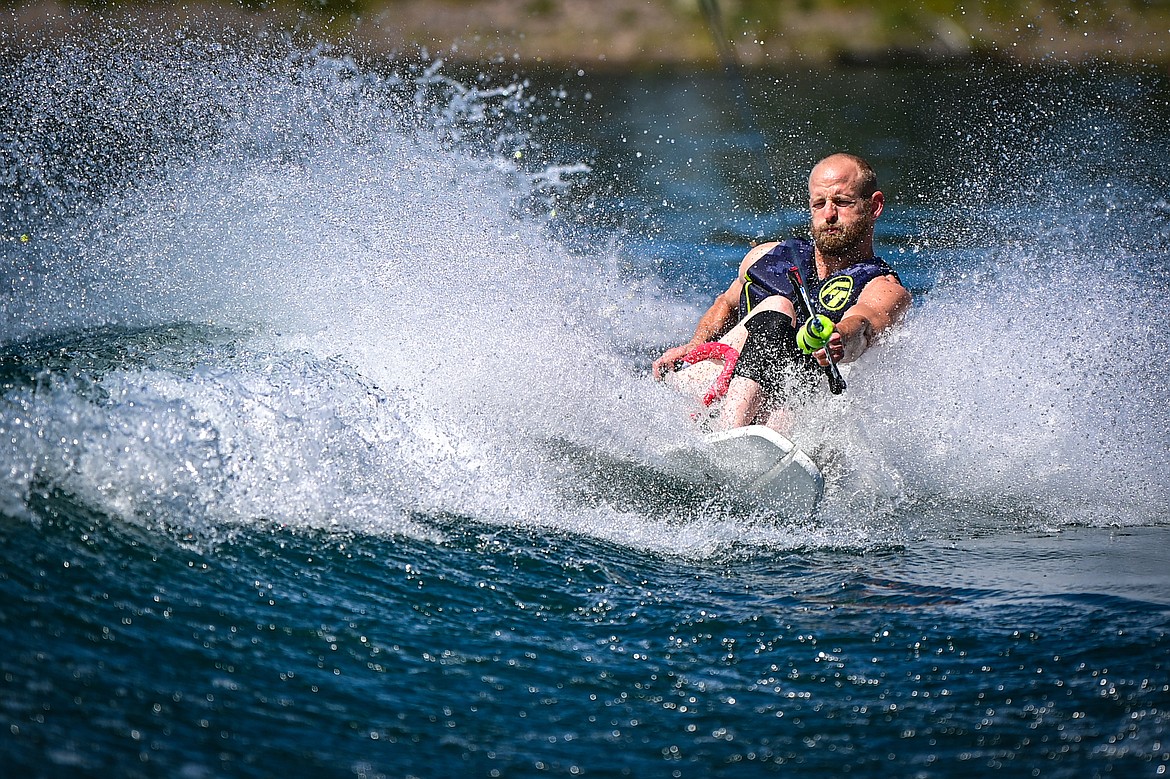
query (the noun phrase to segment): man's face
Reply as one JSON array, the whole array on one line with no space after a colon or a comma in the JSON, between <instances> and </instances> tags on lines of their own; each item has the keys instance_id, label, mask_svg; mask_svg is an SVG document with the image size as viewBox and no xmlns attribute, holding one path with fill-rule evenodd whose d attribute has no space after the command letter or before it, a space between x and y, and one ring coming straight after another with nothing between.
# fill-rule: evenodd
<instances>
[{"instance_id":1,"label":"man's face","mask_svg":"<svg viewBox=\"0 0 1170 779\"><path fill-rule=\"evenodd\" d=\"M812 233L816 247L823 255L840 256L852 253L872 240L872 232L875 219L870 199L861 197L859 173L855 165L847 162L828 162L817 166L811 174L809 184Z\"/></svg>"}]
</instances>

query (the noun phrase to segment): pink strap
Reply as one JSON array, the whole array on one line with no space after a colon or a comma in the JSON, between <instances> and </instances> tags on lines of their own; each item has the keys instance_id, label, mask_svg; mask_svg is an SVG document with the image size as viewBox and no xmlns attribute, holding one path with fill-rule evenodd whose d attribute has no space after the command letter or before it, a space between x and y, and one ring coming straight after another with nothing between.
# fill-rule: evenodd
<instances>
[{"instance_id":1,"label":"pink strap","mask_svg":"<svg viewBox=\"0 0 1170 779\"><path fill-rule=\"evenodd\" d=\"M708 342L695 347L683 357L682 361L688 364L693 364L707 359L714 358L722 359L724 363L723 369L709 388L703 399L703 403L708 406L725 395L728 389L734 368L739 357L739 352L729 345L718 342Z\"/></svg>"}]
</instances>

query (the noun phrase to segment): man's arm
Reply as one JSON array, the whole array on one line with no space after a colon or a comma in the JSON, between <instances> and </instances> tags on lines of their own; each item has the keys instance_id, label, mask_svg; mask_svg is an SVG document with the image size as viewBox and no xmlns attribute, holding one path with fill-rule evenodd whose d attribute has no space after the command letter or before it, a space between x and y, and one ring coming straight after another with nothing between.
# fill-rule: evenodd
<instances>
[{"instance_id":1,"label":"man's arm","mask_svg":"<svg viewBox=\"0 0 1170 779\"><path fill-rule=\"evenodd\" d=\"M835 328L827 347L836 362L845 363L853 362L861 356L884 331L901 320L910 306L910 294L893 276L882 276L867 284L855 304L849 308ZM828 364L824 348L814 354L819 364L824 366Z\"/></svg>"},{"instance_id":2,"label":"man's arm","mask_svg":"<svg viewBox=\"0 0 1170 779\"><path fill-rule=\"evenodd\" d=\"M737 278L728 290L718 295L712 305L700 318L693 336L689 342L669 349L653 363L652 370L655 379L661 379L665 373L674 370L674 364L681 359L696 346L719 338L731 329L738 320L739 291L743 283Z\"/></svg>"},{"instance_id":3,"label":"man's arm","mask_svg":"<svg viewBox=\"0 0 1170 779\"><path fill-rule=\"evenodd\" d=\"M741 262L738 274L728 289L719 295L711 306L700 319L691 340L687 343L669 349L653 363L652 374L657 379L661 379L664 373L674 370L674 364L683 357L697 345L718 339L732 329L739 320L739 302L748 268L779 243L767 242L751 248Z\"/></svg>"}]
</instances>

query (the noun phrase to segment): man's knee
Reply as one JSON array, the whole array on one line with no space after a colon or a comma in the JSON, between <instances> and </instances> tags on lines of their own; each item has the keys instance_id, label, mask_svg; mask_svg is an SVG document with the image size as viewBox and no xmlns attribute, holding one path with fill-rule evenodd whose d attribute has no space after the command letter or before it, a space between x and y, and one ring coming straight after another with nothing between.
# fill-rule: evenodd
<instances>
[{"instance_id":1,"label":"man's knee","mask_svg":"<svg viewBox=\"0 0 1170 779\"><path fill-rule=\"evenodd\" d=\"M770 309L758 311L742 323L748 332L735 368L734 375L754 380L768 392L776 390L782 377L791 367L809 369L809 358L800 352L796 344L796 330L790 317L781 311Z\"/></svg>"}]
</instances>

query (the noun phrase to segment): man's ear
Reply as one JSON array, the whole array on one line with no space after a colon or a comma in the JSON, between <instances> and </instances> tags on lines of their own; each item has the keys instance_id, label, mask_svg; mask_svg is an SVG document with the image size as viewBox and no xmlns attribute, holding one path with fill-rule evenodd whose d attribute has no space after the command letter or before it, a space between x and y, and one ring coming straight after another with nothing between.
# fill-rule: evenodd
<instances>
[{"instance_id":1,"label":"man's ear","mask_svg":"<svg viewBox=\"0 0 1170 779\"><path fill-rule=\"evenodd\" d=\"M884 209L884 194L880 191L875 191L870 198L870 204L871 216L876 219Z\"/></svg>"}]
</instances>

